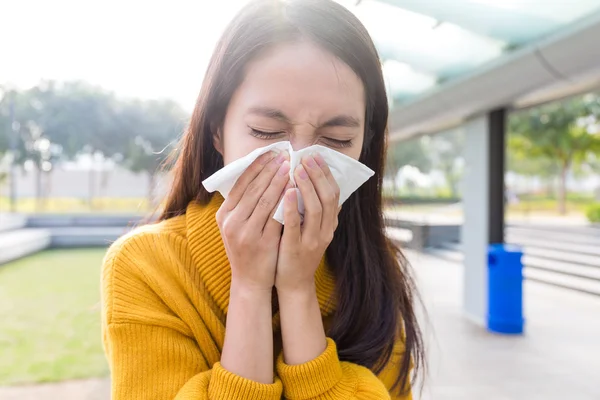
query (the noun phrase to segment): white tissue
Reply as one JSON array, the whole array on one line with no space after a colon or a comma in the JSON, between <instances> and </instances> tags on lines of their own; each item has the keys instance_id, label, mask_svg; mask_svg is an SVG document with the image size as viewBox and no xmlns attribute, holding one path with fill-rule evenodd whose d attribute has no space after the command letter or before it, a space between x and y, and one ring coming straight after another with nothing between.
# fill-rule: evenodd
<instances>
[{"instance_id":1,"label":"white tissue","mask_svg":"<svg viewBox=\"0 0 600 400\"><path fill-rule=\"evenodd\" d=\"M343 204L350 196L356 190L374 174L372 170L363 164L339 152L323 146L315 145L294 152L290 141L283 141L257 149L224 167L202 182L207 191L211 192L218 191L226 198L237 180L248 167L261 155L271 150L280 151L288 150L290 157L290 181L295 184L293 173L295 169L301 162L303 156L314 153L319 153L328 165L340 189L339 207ZM275 219L283 224L283 200L278 206L274 215ZM299 189L296 189L298 194L298 211L304 216L304 204Z\"/></svg>"}]
</instances>

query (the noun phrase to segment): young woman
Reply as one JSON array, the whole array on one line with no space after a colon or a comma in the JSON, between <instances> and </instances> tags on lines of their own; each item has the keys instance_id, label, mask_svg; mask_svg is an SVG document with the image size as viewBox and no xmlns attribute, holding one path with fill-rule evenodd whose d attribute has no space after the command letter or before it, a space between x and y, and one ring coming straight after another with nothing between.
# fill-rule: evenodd
<instances>
[{"instance_id":1,"label":"young woman","mask_svg":"<svg viewBox=\"0 0 600 400\"><path fill-rule=\"evenodd\" d=\"M331 0L303 0L288 2L266 0L253 2L241 11L226 30L213 55L190 124L182 140L174 170L174 182L159 223L137 229L114 244L107 253L103 270L103 338L112 373L113 400L134 399L411 399L411 376L422 361L422 344L413 307L413 290L402 255L389 243L384 234L381 191L388 108L380 61L367 31L349 11ZM306 207L303 224L297 211L295 190L289 190L289 165L287 153L262 155L239 179L227 199L208 193L200 183L220 168L256 149L281 140L290 140L295 150L314 144L324 145L357 159L375 171L375 175L338 209L339 189L322 157L309 155L293 173ZM285 201L285 226L271 218L281 198Z\"/></svg>"}]
</instances>

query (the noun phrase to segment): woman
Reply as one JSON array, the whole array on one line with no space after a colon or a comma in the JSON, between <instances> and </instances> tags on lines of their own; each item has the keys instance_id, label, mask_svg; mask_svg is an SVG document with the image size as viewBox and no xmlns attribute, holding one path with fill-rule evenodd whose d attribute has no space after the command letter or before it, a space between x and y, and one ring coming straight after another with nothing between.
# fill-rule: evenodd
<instances>
[{"instance_id":1,"label":"woman","mask_svg":"<svg viewBox=\"0 0 600 400\"><path fill-rule=\"evenodd\" d=\"M413 286L404 268L405 260L385 238L381 207L381 188L388 107L379 59L367 31L349 11L330 0L304 0L289 2L267 0L250 3L228 27L215 50L188 129L183 138L174 170L174 182L159 223L140 228L113 244L106 256L103 272L103 338L112 373L113 399L358 399L411 398L410 372L422 361L422 345L413 307ZM256 149L281 140L290 140L296 150L314 144L322 144L361 161L377 173L338 209L339 189L322 157L307 157L293 173L305 203L304 223L300 224L295 190L289 190L287 153L262 155L238 180L227 199L208 193L200 183L220 168ZM271 217L281 197L285 202L284 227Z\"/></svg>"}]
</instances>

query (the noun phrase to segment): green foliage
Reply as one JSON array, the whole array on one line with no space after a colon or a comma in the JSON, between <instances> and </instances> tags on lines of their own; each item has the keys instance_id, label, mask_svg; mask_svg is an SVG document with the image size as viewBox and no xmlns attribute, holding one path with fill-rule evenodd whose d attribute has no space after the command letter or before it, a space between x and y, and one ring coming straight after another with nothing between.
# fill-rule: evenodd
<instances>
[{"instance_id":1,"label":"green foliage","mask_svg":"<svg viewBox=\"0 0 600 400\"><path fill-rule=\"evenodd\" d=\"M151 194L155 173L169 152L169 144L175 140L182 131L188 116L179 105L171 101L146 101L117 99L113 94L83 82L59 82L47 81L27 90L6 92L0 99L0 159L8 147L11 136L17 139L17 151L14 159L17 164L32 162L36 165L37 186L41 188L41 173L50 171L57 161L73 158L85 154L94 158L110 158L137 172L149 173ZM14 105L15 130L11 128L9 113L9 96ZM90 203L95 194L90 192Z\"/></svg>"},{"instance_id":2,"label":"green foliage","mask_svg":"<svg viewBox=\"0 0 600 400\"><path fill-rule=\"evenodd\" d=\"M386 158L386 175L394 179L397 173L403 166L410 165L418 168L421 172L426 173L430 171L431 167L431 161L427 154L423 138L417 138L404 141L393 142L389 143Z\"/></svg>"},{"instance_id":3,"label":"green foliage","mask_svg":"<svg viewBox=\"0 0 600 400\"><path fill-rule=\"evenodd\" d=\"M586 215L589 221L593 223L600 223L600 203L596 203L588 207L586 211Z\"/></svg>"},{"instance_id":4,"label":"green foliage","mask_svg":"<svg viewBox=\"0 0 600 400\"><path fill-rule=\"evenodd\" d=\"M126 153L127 157L126 165L134 172L146 172L152 175L170 154L179 135L183 130L187 116L177 104L171 101L149 101L143 102L135 101L125 104L122 108L119 115L119 120L121 124L121 130L128 133L128 140Z\"/></svg>"},{"instance_id":5,"label":"green foliage","mask_svg":"<svg viewBox=\"0 0 600 400\"><path fill-rule=\"evenodd\" d=\"M525 176L536 176L547 179L557 176L560 171L559 164L556 159L531 155L536 153L534 149L535 143L520 134L509 132L507 140L507 147L508 151L506 156L507 170L512 171Z\"/></svg>"},{"instance_id":6,"label":"green foliage","mask_svg":"<svg viewBox=\"0 0 600 400\"><path fill-rule=\"evenodd\" d=\"M433 169L437 169L443 173L447 183L447 187L440 196L453 198L458 196L458 187L463 171L461 160L464 146L464 133L460 130L451 130L443 133L397 142L390 143L386 160L386 175L393 180L400 168L409 165L417 168L423 173L428 173ZM391 193L385 195L394 196L400 195L397 188L393 188ZM412 195L419 195L417 187L410 190ZM424 196L431 196L430 190Z\"/></svg>"},{"instance_id":7,"label":"green foliage","mask_svg":"<svg viewBox=\"0 0 600 400\"><path fill-rule=\"evenodd\" d=\"M432 158L432 165L443 173L448 187L450 197L456 197L460 194L458 186L463 174L462 155L465 143L465 137L464 132L460 129L456 129L433 135L429 138L428 145L428 149Z\"/></svg>"},{"instance_id":8,"label":"green foliage","mask_svg":"<svg viewBox=\"0 0 600 400\"><path fill-rule=\"evenodd\" d=\"M600 152L600 135L597 131L599 126L600 108L600 100L597 95L589 94L564 101L551 103L514 114L509 119L508 157L507 161L509 169L520 174L547 178L559 175L560 180L559 191L559 212L565 213L566 191L566 179L570 171L582 172L581 166L589 162L594 156Z\"/></svg>"},{"instance_id":9,"label":"green foliage","mask_svg":"<svg viewBox=\"0 0 600 400\"><path fill-rule=\"evenodd\" d=\"M559 162L561 166L570 166L573 161L581 161L587 153L600 151L600 135L590 132L590 126L597 124L594 113L599 110L597 97L580 97L561 102L552 103L512 115L509 121L509 131L513 137L509 144L512 149L529 158L545 158Z\"/></svg>"},{"instance_id":10,"label":"green foliage","mask_svg":"<svg viewBox=\"0 0 600 400\"><path fill-rule=\"evenodd\" d=\"M188 116L177 104L171 101L143 101L135 100L127 101L118 99L111 93L82 82L69 82L59 83L50 81L41 83L30 89L14 93L15 117L19 137L17 162L22 162L28 159L35 161L40 158L39 141L44 140L51 144L49 152L55 159L67 159L83 153L100 153L105 157L113 157L123 160L136 171L149 170L146 162L141 167L138 161L133 162L128 158L139 159L141 149L137 148L150 142L153 153L160 151L176 138L181 131ZM8 145L9 126L8 119L8 95L0 98L0 149L6 149Z\"/></svg>"},{"instance_id":11,"label":"green foliage","mask_svg":"<svg viewBox=\"0 0 600 400\"><path fill-rule=\"evenodd\" d=\"M10 105L12 93L0 86L0 160L3 156L9 148L9 140L11 128L10 113Z\"/></svg>"}]
</instances>

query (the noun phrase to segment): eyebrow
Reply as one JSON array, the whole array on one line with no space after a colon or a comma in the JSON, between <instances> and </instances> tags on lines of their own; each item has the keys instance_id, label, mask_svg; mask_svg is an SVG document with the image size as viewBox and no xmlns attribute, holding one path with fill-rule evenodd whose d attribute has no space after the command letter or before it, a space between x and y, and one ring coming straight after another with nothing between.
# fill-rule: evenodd
<instances>
[{"instance_id":1,"label":"eyebrow","mask_svg":"<svg viewBox=\"0 0 600 400\"><path fill-rule=\"evenodd\" d=\"M352 128L356 127L360 127L360 123L357 118L351 116L345 115L338 115L325 123L320 127L348 127Z\"/></svg>"},{"instance_id":2,"label":"eyebrow","mask_svg":"<svg viewBox=\"0 0 600 400\"><path fill-rule=\"evenodd\" d=\"M360 123L358 119L354 117L347 115L339 115L332 118L320 126L321 128L328 127L349 127L351 128L360 127ZM281 111L277 109L266 107L253 107L249 110L251 114L255 114L269 118L274 119L287 123L291 123L291 120Z\"/></svg>"},{"instance_id":3,"label":"eyebrow","mask_svg":"<svg viewBox=\"0 0 600 400\"><path fill-rule=\"evenodd\" d=\"M269 118L278 120L283 122L290 123L290 119L281 111L276 109L265 107L253 107L249 110L251 114L255 114Z\"/></svg>"}]
</instances>

